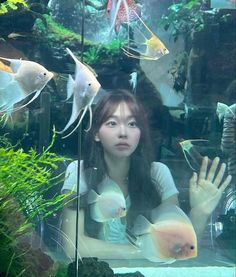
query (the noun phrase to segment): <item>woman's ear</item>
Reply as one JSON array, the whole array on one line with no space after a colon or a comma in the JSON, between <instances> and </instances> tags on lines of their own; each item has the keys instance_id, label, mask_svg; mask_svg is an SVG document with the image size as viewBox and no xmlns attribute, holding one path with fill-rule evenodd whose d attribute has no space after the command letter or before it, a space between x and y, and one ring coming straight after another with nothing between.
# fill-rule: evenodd
<instances>
[{"instance_id":1,"label":"woman's ear","mask_svg":"<svg viewBox=\"0 0 236 277\"><path fill-rule=\"evenodd\" d=\"M100 140L98 136L98 134L96 134L94 138L95 141L97 142L101 141Z\"/></svg>"}]
</instances>

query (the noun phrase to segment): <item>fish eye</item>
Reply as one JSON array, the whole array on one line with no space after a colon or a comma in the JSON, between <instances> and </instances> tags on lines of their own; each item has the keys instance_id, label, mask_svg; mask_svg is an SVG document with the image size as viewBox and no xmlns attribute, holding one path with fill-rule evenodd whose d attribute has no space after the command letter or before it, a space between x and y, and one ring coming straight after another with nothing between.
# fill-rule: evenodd
<instances>
[{"instance_id":1,"label":"fish eye","mask_svg":"<svg viewBox=\"0 0 236 277\"><path fill-rule=\"evenodd\" d=\"M42 74L45 76L48 74L45 72Z\"/></svg>"},{"instance_id":2,"label":"fish eye","mask_svg":"<svg viewBox=\"0 0 236 277\"><path fill-rule=\"evenodd\" d=\"M91 83L89 83L88 86L91 86Z\"/></svg>"},{"instance_id":3,"label":"fish eye","mask_svg":"<svg viewBox=\"0 0 236 277\"><path fill-rule=\"evenodd\" d=\"M190 246L190 249L193 250L194 250L195 247L194 246Z\"/></svg>"}]
</instances>

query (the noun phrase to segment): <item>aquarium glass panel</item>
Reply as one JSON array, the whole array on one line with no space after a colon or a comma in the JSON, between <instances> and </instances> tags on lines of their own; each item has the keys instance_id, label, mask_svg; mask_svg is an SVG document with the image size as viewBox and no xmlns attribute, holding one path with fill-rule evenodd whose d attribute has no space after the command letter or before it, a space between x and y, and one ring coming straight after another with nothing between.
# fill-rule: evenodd
<instances>
[{"instance_id":1,"label":"aquarium glass panel","mask_svg":"<svg viewBox=\"0 0 236 277\"><path fill-rule=\"evenodd\" d=\"M235 276L236 248L236 147L236 23L235 0L216 1L190 0L183 1L161 0L82 0L61 0L39 1L7 0L0 3L0 276L92 276L120 276L126 274L149 277L156 276Z\"/></svg>"}]
</instances>

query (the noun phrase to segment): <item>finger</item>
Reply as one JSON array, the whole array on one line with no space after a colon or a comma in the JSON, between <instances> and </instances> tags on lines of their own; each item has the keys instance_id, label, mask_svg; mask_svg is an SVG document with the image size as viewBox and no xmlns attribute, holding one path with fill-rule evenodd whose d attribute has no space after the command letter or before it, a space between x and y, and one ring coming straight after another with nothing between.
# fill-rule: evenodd
<instances>
[{"instance_id":1,"label":"finger","mask_svg":"<svg viewBox=\"0 0 236 277\"><path fill-rule=\"evenodd\" d=\"M215 174L219 163L219 159L217 156L213 161L207 176L207 180L211 182L213 181Z\"/></svg>"},{"instance_id":2,"label":"finger","mask_svg":"<svg viewBox=\"0 0 236 277\"><path fill-rule=\"evenodd\" d=\"M219 190L222 194L223 192L230 183L232 179L232 176L230 175L229 174L223 183L219 188Z\"/></svg>"},{"instance_id":3,"label":"finger","mask_svg":"<svg viewBox=\"0 0 236 277\"><path fill-rule=\"evenodd\" d=\"M195 172L193 172L193 174L189 182L190 189L195 189L197 186L197 173Z\"/></svg>"},{"instance_id":4,"label":"finger","mask_svg":"<svg viewBox=\"0 0 236 277\"><path fill-rule=\"evenodd\" d=\"M202 162L199 174L199 180L207 178L206 177L207 168L208 162L208 157L204 157Z\"/></svg>"},{"instance_id":5,"label":"finger","mask_svg":"<svg viewBox=\"0 0 236 277\"><path fill-rule=\"evenodd\" d=\"M218 187L219 187L220 184L223 178L225 172L226 166L226 164L224 163L222 163L219 171L214 181L215 186Z\"/></svg>"}]
</instances>

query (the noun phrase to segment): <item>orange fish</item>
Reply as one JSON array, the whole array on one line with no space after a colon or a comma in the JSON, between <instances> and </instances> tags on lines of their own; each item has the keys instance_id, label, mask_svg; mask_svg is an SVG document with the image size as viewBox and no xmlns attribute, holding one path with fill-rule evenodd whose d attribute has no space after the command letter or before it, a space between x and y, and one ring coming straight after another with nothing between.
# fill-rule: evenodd
<instances>
[{"instance_id":1,"label":"orange fish","mask_svg":"<svg viewBox=\"0 0 236 277\"><path fill-rule=\"evenodd\" d=\"M169 51L162 41L158 38L144 22L139 16L140 15L136 14L140 24L133 27L135 28L133 28L134 36L133 34L134 39L129 39L128 44L128 45L123 48L124 53L129 57L138 59L151 60L157 60L163 56L169 53ZM135 45L133 47L129 46L131 45Z\"/></svg>"},{"instance_id":2,"label":"orange fish","mask_svg":"<svg viewBox=\"0 0 236 277\"><path fill-rule=\"evenodd\" d=\"M178 207L174 205L163 205L163 204L151 211L151 219L152 223L142 215L139 215L135 221L133 231L134 235L138 236L137 244L140 248L144 257L151 261L156 262L172 263L176 260L182 260L192 258L197 256L197 238L193 227L187 215Z\"/></svg>"},{"instance_id":3,"label":"orange fish","mask_svg":"<svg viewBox=\"0 0 236 277\"><path fill-rule=\"evenodd\" d=\"M118 33L120 28L121 24L126 23L130 24L129 23L130 21L134 21L137 19L137 15L140 14L140 9L137 5L134 0L109 0L107 1L107 5L106 12L108 17L110 17L111 27L110 32L110 34L114 28L116 33Z\"/></svg>"},{"instance_id":4,"label":"orange fish","mask_svg":"<svg viewBox=\"0 0 236 277\"><path fill-rule=\"evenodd\" d=\"M0 61L0 70L11 73L13 73L13 72L10 66L5 65L4 63Z\"/></svg>"},{"instance_id":5,"label":"orange fish","mask_svg":"<svg viewBox=\"0 0 236 277\"><path fill-rule=\"evenodd\" d=\"M42 90L47 84L53 76L53 73L49 71L41 65L35 62L26 60L16 59L11 59L0 57L3 62L9 64L9 68L7 64L5 70L0 70L0 112L6 114L8 119L11 113L24 107L30 103L37 98ZM24 104L14 108L14 105L21 101L33 93L35 93L33 97L29 101Z\"/></svg>"}]
</instances>

